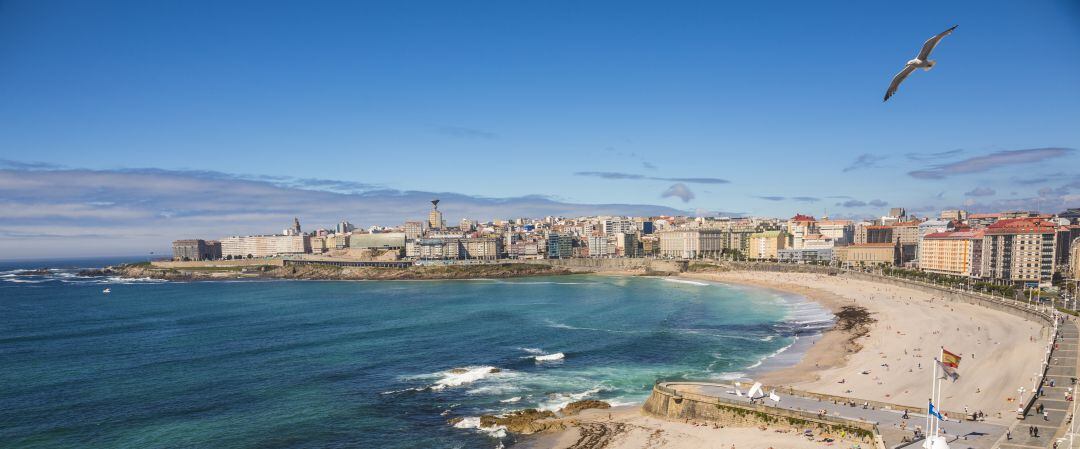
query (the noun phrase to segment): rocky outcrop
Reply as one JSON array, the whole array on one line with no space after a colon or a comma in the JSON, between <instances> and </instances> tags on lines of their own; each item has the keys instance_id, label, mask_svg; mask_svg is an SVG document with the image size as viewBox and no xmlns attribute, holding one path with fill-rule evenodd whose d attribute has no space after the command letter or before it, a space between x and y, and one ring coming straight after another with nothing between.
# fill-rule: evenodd
<instances>
[{"instance_id":1,"label":"rocky outcrop","mask_svg":"<svg viewBox=\"0 0 1080 449\"><path fill-rule=\"evenodd\" d=\"M560 414L564 416L570 416L575 415L581 411L587 409L607 409L611 407L609 403L597 400L583 400L581 401L572 402L560 410Z\"/></svg>"},{"instance_id":2,"label":"rocky outcrop","mask_svg":"<svg viewBox=\"0 0 1080 449\"><path fill-rule=\"evenodd\" d=\"M486 428L502 426L510 432L522 434L530 434L550 430L560 430L565 428L565 424L558 420L549 420L556 417L555 413L548 410L526 409L507 414L502 416L488 415L482 415L480 418L480 426Z\"/></svg>"}]
</instances>

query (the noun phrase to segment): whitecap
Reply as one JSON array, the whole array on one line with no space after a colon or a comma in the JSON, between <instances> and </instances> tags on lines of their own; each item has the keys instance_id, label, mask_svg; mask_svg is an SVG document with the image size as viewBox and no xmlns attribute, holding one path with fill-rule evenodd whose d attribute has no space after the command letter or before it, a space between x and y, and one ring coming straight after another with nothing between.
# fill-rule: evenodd
<instances>
[{"instance_id":1,"label":"whitecap","mask_svg":"<svg viewBox=\"0 0 1080 449\"><path fill-rule=\"evenodd\" d=\"M540 355L533 356L537 362L554 361L562 360L565 358L565 354L561 352L552 354Z\"/></svg>"},{"instance_id":2,"label":"whitecap","mask_svg":"<svg viewBox=\"0 0 1080 449\"><path fill-rule=\"evenodd\" d=\"M503 403L514 403L519 402L522 398L519 396L515 396L510 398L501 400L498 402Z\"/></svg>"},{"instance_id":3,"label":"whitecap","mask_svg":"<svg viewBox=\"0 0 1080 449\"><path fill-rule=\"evenodd\" d=\"M556 393L549 396L551 400L547 402L540 404L539 409L542 410L556 411L561 409L573 402L576 402L606 390L606 388L602 386L595 386L597 387L578 393Z\"/></svg>"},{"instance_id":4,"label":"whitecap","mask_svg":"<svg viewBox=\"0 0 1080 449\"><path fill-rule=\"evenodd\" d=\"M434 390L441 390L450 387L455 387L472 383L478 381L498 372L498 368L491 366L472 366L453 370L445 371L440 374L443 377L437 381L430 387Z\"/></svg>"},{"instance_id":5,"label":"whitecap","mask_svg":"<svg viewBox=\"0 0 1080 449\"><path fill-rule=\"evenodd\" d=\"M465 417L452 426L459 429L473 429L487 434L495 438L503 438L507 436L506 426L481 427L480 417Z\"/></svg>"}]
</instances>

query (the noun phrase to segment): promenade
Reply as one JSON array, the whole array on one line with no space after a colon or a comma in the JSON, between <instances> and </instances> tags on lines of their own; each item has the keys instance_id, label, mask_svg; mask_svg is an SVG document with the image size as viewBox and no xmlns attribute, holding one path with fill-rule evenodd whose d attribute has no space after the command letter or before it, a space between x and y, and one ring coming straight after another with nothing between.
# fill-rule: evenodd
<instances>
[{"instance_id":1,"label":"promenade","mask_svg":"<svg viewBox=\"0 0 1080 449\"><path fill-rule=\"evenodd\" d=\"M902 446L905 437L909 440L913 439L916 426L925 429L925 414L910 413L908 418L904 420L902 411L893 409L862 407L861 402L854 405L840 404L814 398L778 393L782 397L779 403L766 399L765 405L790 410L814 413L824 411L830 417L866 422L876 424L887 448ZM991 449L1005 434L1008 427L985 422L950 420L941 424L953 448ZM728 385L691 382L685 383L664 383L663 386L676 391L693 393L735 401L748 402L748 398L735 395L732 386Z\"/></svg>"},{"instance_id":2,"label":"promenade","mask_svg":"<svg viewBox=\"0 0 1080 449\"><path fill-rule=\"evenodd\" d=\"M1072 383L1077 374L1077 354L1080 331L1073 320L1066 320L1060 326L1057 348L1053 353L1046 376L1047 382L1053 378L1055 387L1044 386L1042 396L1036 400L1032 408L1024 419L1016 421L1012 426L1012 440L1003 440L999 447L1005 449L1051 448L1056 440L1059 448L1069 447L1066 434L1072 402L1066 400L1065 395L1074 387ZM1029 435L1028 430L1029 426L1039 427L1039 438ZM1038 405L1044 406L1047 413L1045 418L1034 411Z\"/></svg>"}]
</instances>

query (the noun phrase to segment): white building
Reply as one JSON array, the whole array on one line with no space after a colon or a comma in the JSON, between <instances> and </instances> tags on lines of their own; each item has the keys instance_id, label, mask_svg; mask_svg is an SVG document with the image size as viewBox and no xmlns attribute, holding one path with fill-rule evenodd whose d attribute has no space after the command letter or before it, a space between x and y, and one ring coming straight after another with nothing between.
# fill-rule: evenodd
<instances>
[{"instance_id":1,"label":"white building","mask_svg":"<svg viewBox=\"0 0 1080 449\"><path fill-rule=\"evenodd\" d=\"M678 230L663 231L659 233L660 243L660 255L664 257L689 259L711 257L720 257L725 246L724 242L725 232L718 229L676 229Z\"/></svg>"},{"instance_id":2,"label":"white building","mask_svg":"<svg viewBox=\"0 0 1080 449\"><path fill-rule=\"evenodd\" d=\"M234 236L221 239L222 257L242 258L251 257L266 257L278 255L297 254L302 254L311 252L309 237L301 235L261 235L259 236Z\"/></svg>"}]
</instances>

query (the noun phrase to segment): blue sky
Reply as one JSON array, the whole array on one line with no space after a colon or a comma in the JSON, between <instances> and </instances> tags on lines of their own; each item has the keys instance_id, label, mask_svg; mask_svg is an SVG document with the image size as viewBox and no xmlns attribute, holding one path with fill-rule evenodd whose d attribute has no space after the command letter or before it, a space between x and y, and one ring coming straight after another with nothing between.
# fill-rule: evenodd
<instances>
[{"instance_id":1,"label":"blue sky","mask_svg":"<svg viewBox=\"0 0 1080 449\"><path fill-rule=\"evenodd\" d=\"M91 234L109 243L120 230L145 234L139 248L185 233L216 231L210 224L198 228L178 217L221 214L203 207L215 194L170 199L117 193L137 172L146 183L212 179L302 192L331 190L359 201L406 192L458 193L463 204L520 204L514 213L580 212L579 204L655 205L654 210L716 211L785 216L797 211L838 216L876 215L890 205L928 212L953 206L977 209L1080 207L1080 6L1075 2L741 2L351 2L78 2L6 0L0 8L0 253L23 255L53 244L57 255ZM302 200L289 210L272 199L248 203L240 215L273 209L275 215L221 224L221 233L278 230L280 216L302 215L332 223L336 216L365 224L420 212L423 205L382 203L382 212L309 210ZM936 68L913 74L887 104L880 101L889 82L928 37L954 24L960 27L935 50ZM55 211L61 199L40 189L69 192L76 187L97 191ZM490 212L444 203L450 217ZM551 199L542 206L512 198Z\"/></svg>"}]
</instances>

